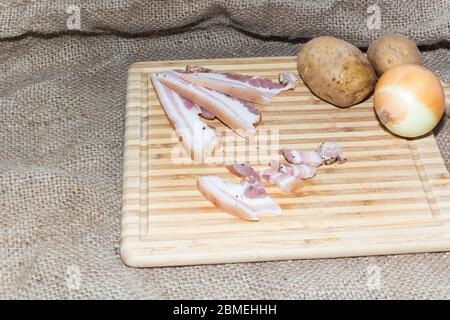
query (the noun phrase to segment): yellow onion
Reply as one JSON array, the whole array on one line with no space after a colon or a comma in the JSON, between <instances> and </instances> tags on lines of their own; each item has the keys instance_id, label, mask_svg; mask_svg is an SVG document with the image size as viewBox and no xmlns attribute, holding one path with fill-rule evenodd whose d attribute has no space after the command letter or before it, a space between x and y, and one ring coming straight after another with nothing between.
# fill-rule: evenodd
<instances>
[{"instance_id":1,"label":"yellow onion","mask_svg":"<svg viewBox=\"0 0 450 320\"><path fill-rule=\"evenodd\" d=\"M380 78L375 88L374 98L375 110L380 121L393 133L400 136L411 138L421 136L431 131L437 124L443 115L445 103L444 91L438 79L433 73L421 66L412 64L407 64L394 67L385 72Z\"/></svg>"}]
</instances>

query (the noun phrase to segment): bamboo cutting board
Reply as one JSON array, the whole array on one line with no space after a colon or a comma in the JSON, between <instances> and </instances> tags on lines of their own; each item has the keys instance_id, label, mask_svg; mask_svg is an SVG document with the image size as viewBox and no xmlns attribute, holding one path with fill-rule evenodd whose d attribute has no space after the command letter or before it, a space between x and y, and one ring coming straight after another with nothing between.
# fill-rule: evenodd
<instances>
[{"instance_id":1,"label":"bamboo cutting board","mask_svg":"<svg viewBox=\"0 0 450 320\"><path fill-rule=\"evenodd\" d=\"M450 250L450 178L433 136L411 141L394 137L381 128L375 116L371 99L348 109L339 109L316 98L303 84L294 90L280 94L270 106L259 106L264 119L258 129L270 137L259 141L253 146L238 138L215 119L212 124L229 139L222 153L205 165L191 164L188 157L180 154L181 149L148 78L148 73L169 69L183 68L188 64L196 64L222 71L231 71L276 79L279 72L296 72L295 57L260 58L145 62L133 64L130 68L128 78L125 135L121 245L121 257L127 265L137 267L169 266L311 258L321 258ZM204 199L196 188L196 177L200 175L217 175L228 181L237 183L240 179L228 173L220 157L225 155L227 162L247 160L257 169L265 168L270 159L276 158L279 147L314 149L325 140L334 140L338 142L348 160L345 164L319 167L317 177L294 195L285 194L276 188L267 185L267 191L283 209L283 215L278 217L263 217L260 222L246 222L223 212ZM450 99L450 89L446 87L446 97Z\"/></svg>"}]
</instances>

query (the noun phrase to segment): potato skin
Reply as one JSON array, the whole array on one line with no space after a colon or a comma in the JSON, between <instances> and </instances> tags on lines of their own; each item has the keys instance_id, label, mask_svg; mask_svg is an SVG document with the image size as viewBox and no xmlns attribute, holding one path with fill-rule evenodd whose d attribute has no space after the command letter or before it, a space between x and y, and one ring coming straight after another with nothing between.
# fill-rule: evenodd
<instances>
[{"instance_id":1,"label":"potato skin","mask_svg":"<svg viewBox=\"0 0 450 320\"><path fill-rule=\"evenodd\" d=\"M422 60L420 52L414 42L403 36L397 35L385 35L373 42L369 47L367 53L367 57L374 67L378 75L382 75L387 70L393 67L403 64L415 64L422 65Z\"/></svg>"},{"instance_id":2,"label":"potato skin","mask_svg":"<svg viewBox=\"0 0 450 320\"><path fill-rule=\"evenodd\" d=\"M297 64L299 73L305 83L310 89L315 94L322 99L340 107L348 107L362 101L373 92L376 80L376 75L375 71L370 63L363 53L355 46L343 40L332 37L325 36L312 39L299 50L297 58Z\"/></svg>"}]
</instances>

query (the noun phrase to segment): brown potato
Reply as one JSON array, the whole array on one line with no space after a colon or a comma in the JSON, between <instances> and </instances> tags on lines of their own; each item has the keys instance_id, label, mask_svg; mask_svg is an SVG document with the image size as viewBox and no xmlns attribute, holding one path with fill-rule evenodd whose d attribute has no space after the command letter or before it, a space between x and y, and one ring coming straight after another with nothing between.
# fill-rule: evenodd
<instances>
[{"instance_id":1,"label":"brown potato","mask_svg":"<svg viewBox=\"0 0 450 320\"><path fill-rule=\"evenodd\" d=\"M355 46L343 40L337 38L324 36L312 39L301 48L298 54L297 63L299 73L305 83L315 95L339 107L348 107L362 101L372 93L375 87L376 77L375 71L370 63L363 53Z\"/></svg>"},{"instance_id":2,"label":"brown potato","mask_svg":"<svg viewBox=\"0 0 450 320\"><path fill-rule=\"evenodd\" d=\"M378 75L382 75L387 70L393 67L403 64L415 64L422 65L422 60L420 52L414 42L403 36L397 35L385 35L373 42L369 47L367 53L367 57L374 67Z\"/></svg>"}]
</instances>

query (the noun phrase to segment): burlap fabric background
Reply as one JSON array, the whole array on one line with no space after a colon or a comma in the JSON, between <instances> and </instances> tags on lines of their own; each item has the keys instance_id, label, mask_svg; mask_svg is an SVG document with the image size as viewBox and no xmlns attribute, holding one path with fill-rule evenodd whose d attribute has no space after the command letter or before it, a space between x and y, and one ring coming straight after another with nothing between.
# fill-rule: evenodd
<instances>
[{"instance_id":1,"label":"burlap fabric background","mask_svg":"<svg viewBox=\"0 0 450 320\"><path fill-rule=\"evenodd\" d=\"M382 30L369 30L366 25L366 9L373 1L208 1L57 1L22 1L0 1L0 112L0 298L351 298L450 298L450 254L444 253L352 258L149 269L129 269L121 263L118 253L120 218L124 114L127 65L137 61L147 60L284 55L293 55L305 39L319 35L336 35L363 47L383 32L395 30L409 36L421 45L426 66L433 70L444 81L450 84L449 0L415 1L375 1L381 6ZM437 140L448 167L450 158L450 131L448 117L437 130ZM81 31L66 31L67 7L77 3L81 9ZM380 267L381 288L369 287L371 266Z\"/></svg>"}]
</instances>

